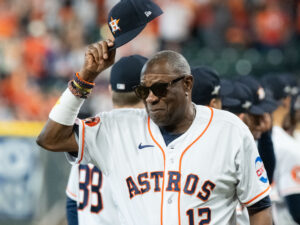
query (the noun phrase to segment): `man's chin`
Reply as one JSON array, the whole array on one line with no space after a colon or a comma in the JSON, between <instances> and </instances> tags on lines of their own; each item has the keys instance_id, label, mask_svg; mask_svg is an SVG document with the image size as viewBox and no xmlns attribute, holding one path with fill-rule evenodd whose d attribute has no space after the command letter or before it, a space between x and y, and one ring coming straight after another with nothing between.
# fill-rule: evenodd
<instances>
[{"instance_id":1,"label":"man's chin","mask_svg":"<svg viewBox=\"0 0 300 225\"><path fill-rule=\"evenodd\" d=\"M164 126L166 126L168 122L166 121L165 116L159 113L149 113L149 115L152 121L157 125L161 127Z\"/></svg>"}]
</instances>

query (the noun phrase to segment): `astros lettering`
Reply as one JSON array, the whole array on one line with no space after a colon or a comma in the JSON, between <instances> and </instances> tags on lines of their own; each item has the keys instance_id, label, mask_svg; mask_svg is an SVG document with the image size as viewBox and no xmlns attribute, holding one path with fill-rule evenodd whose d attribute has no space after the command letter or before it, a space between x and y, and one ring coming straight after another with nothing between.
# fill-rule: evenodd
<instances>
[{"instance_id":1,"label":"astros lettering","mask_svg":"<svg viewBox=\"0 0 300 225\"><path fill-rule=\"evenodd\" d=\"M138 195L143 194L148 192L152 189L151 187L151 183L155 183L154 184L153 192L161 192L161 185L163 177L163 171L156 171L152 172L146 172L139 174L137 178L137 182L130 176L126 178L127 188L128 186L129 195L130 199ZM198 194L195 196L203 201L207 201L209 198L216 185L212 181L208 180L204 181L199 191L197 192L196 191L198 186L199 178L196 174L189 174L186 178L182 189L185 194L192 195L196 192ZM177 192L181 192L180 182L181 178L181 174L177 171L168 171L166 179L168 185L167 186L165 191Z\"/></svg>"}]
</instances>

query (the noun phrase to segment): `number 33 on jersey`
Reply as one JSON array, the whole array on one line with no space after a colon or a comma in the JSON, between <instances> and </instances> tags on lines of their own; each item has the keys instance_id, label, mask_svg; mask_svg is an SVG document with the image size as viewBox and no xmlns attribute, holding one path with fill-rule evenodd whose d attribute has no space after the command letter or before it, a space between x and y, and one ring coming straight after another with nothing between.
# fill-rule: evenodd
<instances>
[{"instance_id":1,"label":"number 33 on jersey","mask_svg":"<svg viewBox=\"0 0 300 225\"><path fill-rule=\"evenodd\" d=\"M109 182L106 177L104 177L101 171L97 167L92 164L82 165L74 165L71 170L67 188L66 193L68 197L77 202L77 206L78 220L79 225L89 224L90 225L96 225L101 224L106 225L110 225L121 224L118 220L117 214L117 210L111 195L111 190Z\"/></svg>"}]
</instances>

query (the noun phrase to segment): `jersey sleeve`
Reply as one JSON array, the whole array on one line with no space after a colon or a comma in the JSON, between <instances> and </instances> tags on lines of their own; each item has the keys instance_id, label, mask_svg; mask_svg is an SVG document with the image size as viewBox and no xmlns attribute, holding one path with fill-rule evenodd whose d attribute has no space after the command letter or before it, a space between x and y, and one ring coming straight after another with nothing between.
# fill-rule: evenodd
<instances>
[{"instance_id":1,"label":"jersey sleeve","mask_svg":"<svg viewBox=\"0 0 300 225\"><path fill-rule=\"evenodd\" d=\"M66 157L71 164L86 164L91 163L97 165L104 174L108 174L109 168L111 165L111 161L110 157L112 149L110 146L110 138L113 134L110 132L114 129L111 129L112 125L109 117L109 113L101 113L97 115L97 116L83 120L77 119L76 124L78 127L78 131L76 135L76 140L78 144L78 151L77 158L66 152Z\"/></svg>"},{"instance_id":2,"label":"jersey sleeve","mask_svg":"<svg viewBox=\"0 0 300 225\"><path fill-rule=\"evenodd\" d=\"M289 154L285 154L279 161L277 164L278 176L277 184L276 185L281 196L286 196L294 194L300 194L300 151L299 153L295 151L289 151Z\"/></svg>"},{"instance_id":3,"label":"jersey sleeve","mask_svg":"<svg viewBox=\"0 0 300 225\"><path fill-rule=\"evenodd\" d=\"M66 191L66 195L71 199L75 201L77 201L78 190L79 186L79 177L78 165L73 165L71 169L67 186Z\"/></svg>"},{"instance_id":4,"label":"jersey sleeve","mask_svg":"<svg viewBox=\"0 0 300 225\"><path fill-rule=\"evenodd\" d=\"M237 153L235 160L237 171L237 178L238 182L236 191L239 201L246 207L250 206L254 204L268 195L270 191L270 186L268 181L267 174L262 161L260 157L254 140L252 135L248 129L245 129L244 135L243 135L240 149Z\"/></svg>"}]
</instances>

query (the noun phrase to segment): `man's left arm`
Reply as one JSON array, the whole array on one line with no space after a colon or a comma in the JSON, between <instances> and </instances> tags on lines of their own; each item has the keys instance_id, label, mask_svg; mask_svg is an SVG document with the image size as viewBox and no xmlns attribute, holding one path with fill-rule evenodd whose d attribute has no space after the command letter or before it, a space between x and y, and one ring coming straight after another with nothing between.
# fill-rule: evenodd
<instances>
[{"instance_id":1,"label":"man's left arm","mask_svg":"<svg viewBox=\"0 0 300 225\"><path fill-rule=\"evenodd\" d=\"M236 156L235 160L237 171L238 184L236 188L236 192L240 202L248 209L251 225L272 225L272 220L270 207L271 203L269 196L270 191L270 187L265 169L261 158L258 153L257 147L254 140L252 135L248 129L244 129L245 133L240 132L243 136L243 141L241 147L238 152Z\"/></svg>"},{"instance_id":2,"label":"man's left arm","mask_svg":"<svg viewBox=\"0 0 300 225\"><path fill-rule=\"evenodd\" d=\"M248 209L249 216L250 220L250 225L272 225L272 216L271 207L269 207L265 209L257 212L250 212L252 211Z\"/></svg>"},{"instance_id":3,"label":"man's left arm","mask_svg":"<svg viewBox=\"0 0 300 225\"><path fill-rule=\"evenodd\" d=\"M267 196L259 201L253 205L248 207L247 208L249 214L250 222L251 225L272 225L272 221L271 202L269 196Z\"/></svg>"}]
</instances>

